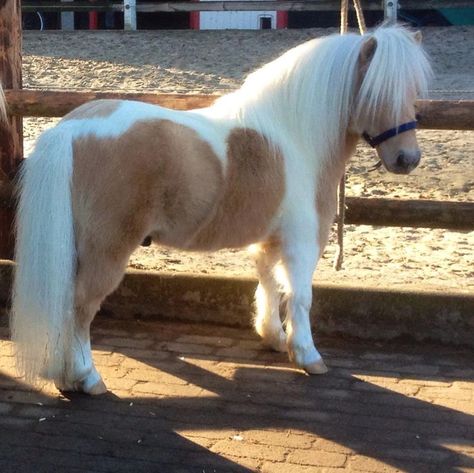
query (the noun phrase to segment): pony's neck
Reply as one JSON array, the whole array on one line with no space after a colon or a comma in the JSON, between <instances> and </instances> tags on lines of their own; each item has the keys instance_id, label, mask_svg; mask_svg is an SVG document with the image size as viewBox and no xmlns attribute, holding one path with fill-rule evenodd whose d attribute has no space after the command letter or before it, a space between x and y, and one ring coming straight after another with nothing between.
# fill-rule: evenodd
<instances>
[{"instance_id":1,"label":"pony's neck","mask_svg":"<svg viewBox=\"0 0 474 473\"><path fill-rule=\"evenodd\" d=\"M264 135L273 143L284 151L290 149L296 150L299 155L311 160L323 160L335 154L341 154L348 128L354 95L357 61L360 38L354 34L345 36L334 36L307 42L293 49L249 76L240 89L218 101L216 105L224 113L237 120L241 126L252 128Z\"/></svg>"}]
</instances>

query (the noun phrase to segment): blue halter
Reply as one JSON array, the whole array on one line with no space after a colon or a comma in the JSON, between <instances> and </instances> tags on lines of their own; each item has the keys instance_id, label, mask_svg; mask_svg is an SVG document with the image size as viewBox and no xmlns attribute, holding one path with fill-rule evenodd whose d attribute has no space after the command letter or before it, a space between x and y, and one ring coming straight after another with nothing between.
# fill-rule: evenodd
<instances>
[{"instance_id":1,"label":"blue halter","mask_svg":"<svg viewBox=\"0 0 474 473\"><path fill-rule=\"evenodd\" d=\"M363 132L362 136L367 143L373 148L375 148L383 142L397 135L410 130L415 129L417 125L417 121L415 120L413 121L407 122L383 132L375 137L371 137L367 132Z\"/></svg>"}]
</instances>

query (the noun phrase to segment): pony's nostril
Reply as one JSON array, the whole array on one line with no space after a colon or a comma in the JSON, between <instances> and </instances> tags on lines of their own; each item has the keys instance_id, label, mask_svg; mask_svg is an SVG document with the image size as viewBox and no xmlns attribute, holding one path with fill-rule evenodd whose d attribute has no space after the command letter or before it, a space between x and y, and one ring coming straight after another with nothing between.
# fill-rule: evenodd
<instances>
[{"instance_id":1,"label":"pony's nostril","mask_svg":"<svg viewBox=\"0 0 474 473\"><path fill-rule=\"evenodd\" d=\"M413 151L399 151L396 160L394 164L395 172L401 173L403 174L411 172L411 170L415 169L419 164L421 155L420 151Z\"/></svg>"},{"instance_id":2,"label":"pony's nostril","mask_svg":"<svg viewBox=\"0 0 474 473\"><path fill-rule=\"evenodd\" d=\"M405 156L406 155L402 152L400 152L397 158L396 162L397 166L402 168L407 167L407 162Z\"/></svg>"}]
</instances>

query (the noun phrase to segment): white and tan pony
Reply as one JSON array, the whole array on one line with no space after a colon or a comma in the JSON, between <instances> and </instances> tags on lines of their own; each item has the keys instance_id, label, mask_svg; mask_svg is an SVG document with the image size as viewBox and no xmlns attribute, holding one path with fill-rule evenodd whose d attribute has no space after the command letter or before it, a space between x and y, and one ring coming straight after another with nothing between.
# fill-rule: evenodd
<instances>
[{"instance_id":1,"label":"white and tan pony","mask_svg":"<svg viewBox=\"0 0 474 473\"><path fill-rule=\"evenodd\" d=\"M415 98L426 90L430 67L420 45L420 35L398 27L382 27L367 35L336 35L309 41L295 48L250 75L240 89L220 99L208 108L181 112L132 101L100 100L81 106L40 137L31 156L25 162L19 184L20 192L17 221L16 275L14 285L11 327L20 368L29 383L41 377L54 380L58 388L98 394L107 390L94 365L90 346L90 325L104 298L118 287L131 253L148 235L157 243L195 252L256 245L256 263L259 280L255 326L265 344L277 350L287 350L292 361L309 373L323 373L327 369L313 342L309 317L312 295L312 275L325 246L335 213L337 185L361 135L366 134L389 171L406 174L418 165L420 154L415 135ZM276 264L284 270L287 303L286 328L282 324L279 312L280 290L275 274Z\"/></svg>"}]
</instances>

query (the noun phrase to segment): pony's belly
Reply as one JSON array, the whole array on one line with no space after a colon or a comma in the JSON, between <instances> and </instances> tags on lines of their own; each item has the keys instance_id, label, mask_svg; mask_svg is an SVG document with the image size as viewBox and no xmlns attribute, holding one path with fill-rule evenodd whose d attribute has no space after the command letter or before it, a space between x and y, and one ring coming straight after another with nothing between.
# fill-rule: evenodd
<instances>
[{"instance_id":1,"label":"pony's belly","mask_svg":"<svg viewBox=\"0 0 474 473\"><path fill-rule=\"evenodd\" d=\"M276 219L262 219L258 225L253 222L254 216L250 215L243 217L240 215L229 225L228 219L220 222L214 222L203 229L186 245L186 249L192 251L214 251L227 248L240 248L245 247L257 242L265 241L274 230L274 224Z\"/></svg>"},{"instance_id":2,"label":"pony's belly","mask_svg":"<svg viewBox=\"0 0 474 473\"><path fill-rule=\"evenodd\" d=\"M272 151L267 140L253 130L236 128L229 135L227 141L227 165L225 177L215 204L208 216L194 236L189 241L187 248L191 250L212 250L224 248L239 248L264 239L272 232L278 217L279 211L285 192L285 176L283 158L279 152Z\"/></svg>"},{"instance_id":3,"label":"pony's belly","mask_svg":"<svg viewBox=\"0 0 474 473\"><path fill-rule=\"evenodd\" d=\"M264 241L274 231L278 221L278 207L269 207L268 200L280 201L276 195L271 198L262 196L255 202L251 202L249 198L242 197L239 207L235 208L227 203L224 199L217 201L209 211L207 217L199 227L191 228L186 221L176 223L172 226L168 225L164 228L159 228L150 234L154 243L190 251L214 251L226 248L241 248L260 241Z\"/></svg>"}]
</instances>

